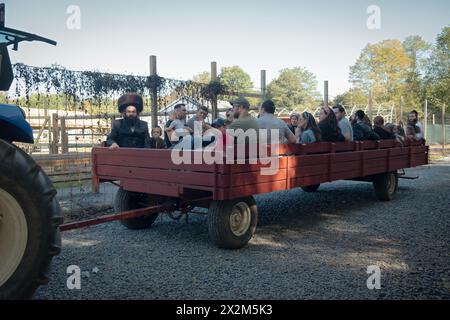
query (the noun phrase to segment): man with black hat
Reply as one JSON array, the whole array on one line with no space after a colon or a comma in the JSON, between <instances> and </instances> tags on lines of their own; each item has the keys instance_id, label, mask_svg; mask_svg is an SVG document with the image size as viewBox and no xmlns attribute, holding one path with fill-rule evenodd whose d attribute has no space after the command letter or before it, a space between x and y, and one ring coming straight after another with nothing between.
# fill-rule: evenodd
<instances>
[{"instance_id":1,"label":"man with black hat","mask_svg":"<svg viewBox=\"0 0 450 320\"><path fill-rule=\"evenodd\" d=\"M139 115L143 110L143 100L141 96L135 93L127 93L118 99L118 108L123 117L122 119L113 121L112 130L107 139L107 144L111 149L124 148L150 148L150 136L148 127L148 123L139 119Z\"/></svg>"}]
</instances>

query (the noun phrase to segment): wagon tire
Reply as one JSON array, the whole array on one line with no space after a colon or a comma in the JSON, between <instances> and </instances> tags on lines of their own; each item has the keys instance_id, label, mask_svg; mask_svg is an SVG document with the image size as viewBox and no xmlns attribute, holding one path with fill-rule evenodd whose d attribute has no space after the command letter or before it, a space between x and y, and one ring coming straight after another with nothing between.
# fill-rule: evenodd
<instances>
[{"instance_id":1,"label":"wagon tire","mask_svg":"<svg viewBox=\"0 0 450 320\"><path fill-rule=\"evenodd\" d=\"M305 192L309 193L313 193L317 191L319 189L320 185L321 184L317 184L317 185L306 186L302 187L302 190Z\"/></svg>"},{"instance_id":2,"label":"wagon tire","mask_svg":"<svg viewBox=\"0 0 450 320\"><path fill-rule=\"evenodd\" d=\"M162 197L127 191L119 188L116 194L114 204L114 208L117 213L143 208L162 203ZM129 229L134 230L138 230L150 228L153 224L157 218L159 214L152 214L150 215L128 219L119 221L120 223Z\"/></svg>"},{"instance_id":3,"label":"wagon tire","mask_svg":"<svg viewBox=\"0 0 450 320\"><path fill-rule=\"evenodd\" d=\"M61 239L59 227L63 221L61 210L56 198L57 192L49 178L30 156L15 146L0 139L0 262L0 300L30 299L40 285L47 284L52 258L60 253L61 247Z\"/></svg>"},{"instance_id":4,"label":"wagon tire","mask_svg":"<svg viewBox=\"0 0 450 320\"><path fill-rule=\"evenodd\" d=\"M396 172L392 172L390 173L386 173L380 174L374 177L373 182L374 187L376 196L378 200L383 201L391 201L395 196L397 192L398 188L398 176Z\"/></svg>"},{"instance_id":5,"label":"wagon tire","mask_svg":"<svg viewBox=\"0 0 450 320\"><path fill-rule=\"evenodd\" d=\"M255 199L251 197L244 198L226 201L213 201L210 206L208 213L208 231L210 239L214 242L217 247L225 249L239 249L247 245L255 233L258 219L257 207Z\"/></svg>"}]
</instances>

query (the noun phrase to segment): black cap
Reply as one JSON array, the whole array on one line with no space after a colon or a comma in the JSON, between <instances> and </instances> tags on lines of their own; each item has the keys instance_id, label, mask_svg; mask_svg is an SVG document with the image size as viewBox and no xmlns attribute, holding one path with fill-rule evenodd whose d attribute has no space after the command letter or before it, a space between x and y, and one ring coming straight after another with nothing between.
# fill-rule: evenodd
<instances>
[{"instance_id":1,"label":"black cap","mask_svg":"<svg viewBox=\"0 0 450 320\"><path fill-rule=\"evenodd\" d=\"M219 128L225 126L225 120L221 118L220 118L213 120L212 127L215 128Z\"/></svg>"},{"instance_id":2,"label":"black cap","mask_svg":"<svg viewBox=\"0 0 450 320\"><path fill-rule=\"evenodd\" d=\"M119 98L118 103L118 107L119 113L123 113L128 106L134 106L140 114L143 110L143 99L139 94L135 93L128 93Z\"/></svg>"},{"instance_id":3,"label":"black cap","mask_svg":"<svg viewBox=\"0 0 450 320\"><path fill-rule=\"evenodd\" d=\"M248 100L242 97L231 101L230 100L230 104L234 107L237 106L241 106L248 109L249 107L250 109L250 104Z\"/></svg>"}]
</instances>

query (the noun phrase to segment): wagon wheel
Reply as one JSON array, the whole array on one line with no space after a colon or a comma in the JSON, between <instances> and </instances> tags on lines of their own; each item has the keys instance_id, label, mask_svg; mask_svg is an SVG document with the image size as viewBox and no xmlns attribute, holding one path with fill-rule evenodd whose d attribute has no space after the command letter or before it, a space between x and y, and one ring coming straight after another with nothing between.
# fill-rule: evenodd
<instances>
[{"instance_id":1,"label":"wagon wheel","mask_svg":"<svg viewBox=\"0 0 450 320\"><path fill-rule=\"evenodd\" d=\"M15 146L0 140L0 277L0 300L9 299L20 299L31 298L38 286L48 283L47 276L52 258L60 252L61 242L59 226L63 221L60 208L56 198L57 193L49 179L33 159Z\"/></svg>"},{"instance_id":2,"label":"wagon wheel","mask_svg":"<svg viewBox=\"0 0 450 320\"><path fill-rule=\"evenodd\" d=\"M114 203L114 208L117 213L153 206L163 203L165 198L161 196L151 195L126 191L121 188L117 191ZM123 220L120 222L129 229L136 230L150 228L157 218L160 213L156 213L156 214Z\"/></svg>"},{"instance_id":3,"label":"wagon wheel","mask_svg":"<svg viewBox=\"0 0 450 320\"><path fill-rule=\"evenodd\" d=\"M257 224L257 208L256 203L253 197L244 198L226 201L213 201L210 206L208 214L208 231L210 237L219 248L232 249L238 249L244 247L250 240L253 236L255 232Z\"/></svg>"},{"instance_id":4,"label":"wagon wheel","mask_svg":"<svg viewBox=\"0 0 450 320\"><path fill-rule=\"evenodd\" d=\"M398 186L398 176L397 172L393 172L387 173L380 174L374 177L373 183L376 195L379 200L384 201L388 201L392 200L397 192Z\"/></svg>"},{"instance_id":5,"label":"wagon wheel","mask_svg":"<svg viewBox=\"0 0 450 320\"><path fill-rule=\"evenodd\" d=\"M303 191L308 192L306 193L311 193L315 192L319 189L320 185L321 184L316 184L318 185L314 185L301 187Z\"/></svg>"}]
</instances>

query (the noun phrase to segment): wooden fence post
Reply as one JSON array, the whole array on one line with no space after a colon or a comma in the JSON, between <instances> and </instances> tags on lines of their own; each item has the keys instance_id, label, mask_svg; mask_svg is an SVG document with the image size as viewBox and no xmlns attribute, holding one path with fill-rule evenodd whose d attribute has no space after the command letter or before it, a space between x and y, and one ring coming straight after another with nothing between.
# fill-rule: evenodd
<instances>
[{"instance_id":1,"label":"wooden fence post","mask_svg":"<svg viewBox=\"0 0 450 320\"><path fill-rule=\"evenodd\" d=\"M266 70L261 70L261 95L262 101L265 101L267 96L266 93L267 88L266 85Z\"/></svg>"},{"instance_id":2,"label":"wooden fence post","mask_svg":"<svg viewBox=\"0 0 450 320\"><path fill-rule=\"evenodd\" d=\"M218 98L215 94L211 102L212 110L212 116L213 120L218 118ZM217 71L217 62L213 62L215 61L211 62L211 81L216 81L218 76Z\"/></svg>"},{"instance_id":3,"label":"wooden fence post","mask_svg":"<svg viewBox=\"0 0 450 320\"><path fill-rule=\"evenodd\" d=\"M66 120L63 116L60 120L61 120L61 125L60 138L62 146L61 149L62 154L65 154L69 152L68 141L68 135L66 129Z\"/></svg>"},{"instance_id":4,"label":"wooden fence post","mask_svg":"<svg viewBox=\"0 0 450 320\"><path fill-rule=\"evenodd\" d=\"M157 86L156 82L153 81L151 87L150 86L151 98L151 111L152 123L152 127L154 127L158 126L158 101ZM157 57L153 55L151 56L150 57L150 77L156 77L157 75Z\"/></svg>"},{"instance_id":5,"label":"wooden fence post","mask_svg":"<svg viewBox=\"0 0 450 320\"><path fill-rule=\"evenodd\" d=\"M58 115L57 113L53 113L52 116L52 131L51 150L51 154L58 154L59 150L58 144L59 142L59 136Z\"/></svg>"}]
</instances>

